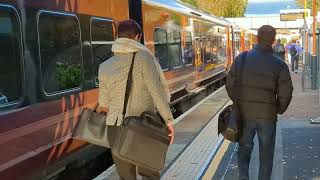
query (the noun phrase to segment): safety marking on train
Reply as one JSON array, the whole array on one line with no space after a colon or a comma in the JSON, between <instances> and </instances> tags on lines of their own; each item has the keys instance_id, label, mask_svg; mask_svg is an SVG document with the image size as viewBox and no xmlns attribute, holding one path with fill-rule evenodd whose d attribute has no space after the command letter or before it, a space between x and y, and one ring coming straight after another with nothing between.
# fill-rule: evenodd
<instances>
[{"instance_id":1,"label":"safety marking on train","mask_svg":"<svg viewBox=\"0 0 320 180\"><path fill-rule=\"evenodd\" d=\"M71 138L71 133L70 133L66 135L66 136L56 140L52 143L50 143L44 146L41 146L41 147L30 151L23 154L24 155L19 156L16 158L5 163L0 165L0 172L5 170L28 159L35 156L40 153L45 151L51 148L52 147L62 143Z\"/></svg>"},{"instance_id":2,"label":"safety marking on train","mask_svg":"<svg viewBox=\"0 0 320 180\"><path fill-rule=\"evenodd\" d=\"M19 137L25 136L26 135L37 131L42 130L47 127L52 126L59 123L60 120L65 118L65 113L60 113L60 114L31 123L21 127L16 128L12 130L7 131L2 133L0 133L0 144L4 144L4 143ZM68 112L70 116L69 119L75 118L74 116L75 112L79 112L83 109L81 108L76 108L72 110L69 110ZM88 106L92 106L96 103L91 103L93 104L88 104Z\"/></svg>"}]
</instances>

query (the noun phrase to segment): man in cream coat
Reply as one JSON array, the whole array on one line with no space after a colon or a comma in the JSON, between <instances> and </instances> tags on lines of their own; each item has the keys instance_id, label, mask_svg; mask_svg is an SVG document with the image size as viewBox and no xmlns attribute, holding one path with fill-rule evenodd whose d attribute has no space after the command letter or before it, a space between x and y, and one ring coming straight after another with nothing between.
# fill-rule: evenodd
<instances>
[{"instance_id":1,"label":"man in cream coat","mask_svg":"<svg viewBox=\"0 0 320 180\"><path fill-rule=\"evenodd\" d=\"M173 120L173 116L169 108L170 95L165 78L159 63L150 51L143 45L139 43L142 33L141 27L133 20L126 20L118 23L118 38L113 44L112 49L114 56L100 65L99 72L99 105L102 107L108 107L108 113L106 121L106 125L111 126L108 130L108 138L112 148L114 140L118 133L123 120L122 113L125 92L128 74L134 53L136 52L132 75L132 85L127 107L126 116L139 116L145 111L154 111L157 109L160 114L164 119L170 133L171 141L171 145L174 139ZM121 179L128 180L136 180L136 167L143 179L160 179L160 172L150 172L152 171L139 167L137 167L121 160L113 155L113 159L118 173Z\"/></svg>"}]
</instances>

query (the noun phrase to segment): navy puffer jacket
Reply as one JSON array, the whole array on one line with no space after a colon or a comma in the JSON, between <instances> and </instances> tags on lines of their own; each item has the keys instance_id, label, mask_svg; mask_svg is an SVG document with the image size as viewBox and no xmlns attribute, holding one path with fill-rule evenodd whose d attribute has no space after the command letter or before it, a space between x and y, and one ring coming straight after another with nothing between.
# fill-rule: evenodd
<instances>
[{"instance_id":1,"label":"navy puffer jacket","mask_svg":"<svg viewBox=\"0 0 320 180\"><path fill-rule=\"evenodd\" d=\"M277 114L283 114L286 110L291 100L292 96L293 87L288 67L286 63L278 57L273 54L272 48L263 48L259 44L255 48L247 53L241 81L240 87L236 87L236 78L238 78L240 74L240 63L242 63L241 54L237 57L230 70L227 79L226 87L229 97L234 101L236 100L235 91L239 91L240 94L239 99L240 111L243 118L250 120L262 120L277 121Z\"/></svg>"}]
</instances>

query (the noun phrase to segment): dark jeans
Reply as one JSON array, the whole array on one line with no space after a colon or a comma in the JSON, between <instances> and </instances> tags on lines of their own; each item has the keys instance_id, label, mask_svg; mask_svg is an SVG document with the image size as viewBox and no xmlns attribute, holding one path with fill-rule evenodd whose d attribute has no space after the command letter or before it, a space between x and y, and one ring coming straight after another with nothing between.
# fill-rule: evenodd
<instances>
[{"instance_id":1,"label":"dark jeans","mask_svg":"<svg viewBox=\"0 0 320 180\"><path fill-rule=\"evenodd\" d=\"M113 160L116 167L117 172L121 180L136 180L137 178L137 170L140 175L141 175L143 180L160 180L160 173L158 172L151 171L151 170L140 167L136 167L136 166L120 159L112 153L112 155ZM109 126L108 129L108 138L111 148L111 152L112 152L112 148L114 143L114 141L119 134L120 132L120 127L114 126Z\"/></svg>"},{"instance_id":2,"label":"dark jeans","mask_svg":"<svg viewBox=\"0 0 320 180\"><path fill-rule=\"evenodd\" d=\"M293 71L298 70L298 66L299 58L298 56L292 56L291 60L291 64L292 72L295 72Z\"/></svg>"},{"instance_id":3,"label":"dark jeans","mask_svg":"<svg viewBox=\"0 0 320 180\"><path fill-rule=\"evenodd\" d=\"M256 133L257 133L259 142L259 158L260 162L259 171L259 180L270 180L272 172L273 160L275 144L276 128L276 121L249 120L245 120L243 126L243 134L239 142L238 156L239 176L239 180L249 180L249 165L252 151L254 144L253 140Z\"/></svg>"}]
</instances>

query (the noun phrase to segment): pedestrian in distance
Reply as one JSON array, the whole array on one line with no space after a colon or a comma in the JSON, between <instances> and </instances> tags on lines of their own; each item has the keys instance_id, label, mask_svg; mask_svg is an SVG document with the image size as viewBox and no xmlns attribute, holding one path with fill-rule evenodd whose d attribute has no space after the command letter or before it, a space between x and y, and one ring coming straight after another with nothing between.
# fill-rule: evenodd
<instances>
[{"instance_id":1,"label":"pedestrian in distance","mask_svg":"<svg viewBox=\"0 0 320 180\"><path fill-rule=\"evenodd\" d=\"M104 62L100 65L98 79L99 77L99 106L106 108L108 106L108 115L106 121L106 125L108 125L108 138L111 148L112 155L118 174L122 180L137 180L136 170L145 179L160 179L160 173L141 167L137 167L134 165L122 160L113 153L114 142L120 133L121 125L124 118L122 112L125 97L124 97L129 70L132 64L132 82L125 117L134 116L140 116L143 112L148 111L155 112L156 108L163 119L168 129L172 144L174 138L173 117L169 106L170 96L167 84L162 70L157 60L149 50L140 42L142 35L142 30L138 23L133 20L125 20L118 23L118 37L113 44L112 49L114 56Z\"/></svg>"},{"instance_id":2,"label":"pedestrian in distance","mask_svg":"<svg viewBox=\"0 0 320 180\"><path fill-rule=\"evenodd\" d=\"M3 94L5 93L2 93L1 89L0 91L0 105L3 104L7 104L8 102L8 98Z\"/></svg>"},{"instance_id":3,"label":"pedestrian in distance","mask_svg":"<svg viewBox=\"0 0 320 180\"><path fill-rule=\"evenodd\" d=\"M292 40L292 43L286 46L286 48L291 57L291 68L292 72L297 73L299 60L299 52L300 54L303 50L300 45L296 43L296 40Z\"/></svg>"},{"instance_id":4,"label":"pedestrian in distance","mask_svg":"<svg viewBox=\"0 0 320 180\"><path fill-rule=\"evenodd\" d=\"M281 58L284 62L285 60L285 48L283 44L281 43L281 39L278 39L277 42L273 47L274 54Z\"/></svg>"},{"instance_id":5,"label":"pedestrian in distance","mask_svg":"<svg viewBox=\"0 0 320 180\"><path fill-rule=\"evenodd\" d=\"M249 166L252 150L254 145L253 138L257 134L259 142L259 158L260 162L259 171L259 180L270 180L272 172L275 142L277 118L277 114L283 114L286 110L291 100L292 96L293 87L288 66L281 58L273 54L272 44L275 42L276 31L272 26L264 25L258 29L258 43L256 47L248 52L241 53L236 58L228 74L226 85L226 89L230 98L233 102L237 101L239 107L241 118L241 127L242 131L239 141L238 158L239 176L239 180L249 180ZM238 97L233 96L237 90Z\"/></svg>"}]
</instances>

